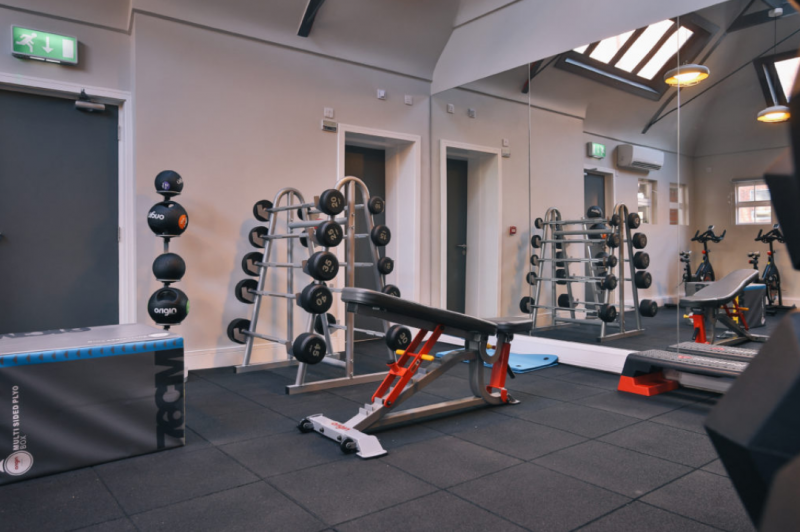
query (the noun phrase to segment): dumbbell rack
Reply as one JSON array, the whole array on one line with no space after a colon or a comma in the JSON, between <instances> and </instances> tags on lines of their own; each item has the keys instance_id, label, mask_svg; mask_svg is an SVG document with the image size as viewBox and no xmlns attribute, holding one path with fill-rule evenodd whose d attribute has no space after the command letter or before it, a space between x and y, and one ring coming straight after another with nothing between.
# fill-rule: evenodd
<instances>
[{"instance_id":1,"label":"dumbbell rack","mask_svg":"<svg viewBox=\"0 0 800 532\"><path fill-rule=\"evenodd\" d=\"M370 196L368 188L362 180L356 177L350 176L340 179L335 188L345 196L344 225L345 232L344 245L344 261L340 261L345 270L344 287L355 287L355 268L365 266L355 262L356 239L360 237L365 237L370 246L373 261L371 269L375 276L375 284L382 290L386 288L386 276L380 273L377 266L380 259L378 248L369 236L375 226L373 218L368 206L370 202ZM294 385L286 386L287 394L296 394L379 381L386 377L387 371L355 376L354 364L355 360L355 313L345 310L345 346L344 361L335 358L328 322L325 314L319 315L328 349L329 358L334 358L336 365L344 365L345 377L308 382L307 377L308 364L300 363ZM367 234L362 235L356 234L356 214L359 209L365 216ZM369 331L357 331L382 338L388 329L388 323L382 320L383 334ZM356 204L356 194L357 188L361 193L362 204ZM311 316L309 331L313 329L317 316ZM331 288L334 293L341 292L342 288ZM394 358L395 354L390 349L390 356Z\"/></svg>"},{"instance_id":2,"label":"dumbbell rack","mask_svg":"<svg viewBox=\"0 0 800 532\"><path fill-rule=\"evenodd\" d=\"M263 298L268 296L262 294L266 281L276 240L285 240L287 244L287 265L293 264L295 240L301 237L289 225L294 223L296 212L302 213L301 219L310 220L310 210L300 190L287 187L279 191L274 198L268 220L267 234L263 237L264 247L262 262L258 267L258 280L257 289L258 293L254 294L253 309L250 320L249 334L246 335L245 350L242 364L234 367L236 373L266 370L281 367L294 365L298 363L292 351L292 340L294 336L294 299L287 298L286 340L259 334L256 331ZM257 364L250 364L255 338L281 343L286 347L287 359ZM294 268L290 266L286 268L286 294L295 294L294 279ZM313 226L305 230L308 255L309 259L314 252ZM288 233L282 234L277 233L280 213L285 213ZM258 203L254 209L258 208ZM292 202L296 199L297 203Z\"/></svg>"},{"instance_id":3,"label":"dumbbell rack","mask_svg":"<svg viewBox=\"0 0 800 532\"><path fill-rule=\"evenodd\" d=\"M538 264L533 302L529 307L532 312L533 330L548 330L563 324L585 324L600 325L601 329L597 340L601 342L640 334L644 331L640 320L638 288L635 282L634 252L628 208L623 203L614 206L614 218L619 221L615 226L610 219L590 218L575 220L563 220L558 209L552 207L547 210L543 220L542 257ZM584 309L577 309L578 302L573 296L571 279L581 279L569 274L569 264L591 264L590 272L599 276L599 270L604 269L609 275L619 266L616 288L603 290L599 300L583 302ZM598 268L591 249L604 241L600 239L592 240L590 236L599 236L601 231L590 227L596 224L608 224L614 228L606 231L612 239L615 234L620 246L611 248L613 258L613 249L619 249L616 266L605 266ZM607 322L600 319L598 311L588 307L598 309L612 304L611 292L619 290L619 300L623 310L617 313L613 321ZM625 281L631 282L635 316L635 328L628 330L625 319L625 301ZM556 277L558 263L563 263L569 307L562 307L557 304L557 284L561 279ZM566 254L566 247L572 244L584 244L585 259L570 259ZM552 326L538 326L539 309L552 309ZM541 305L542 282L550 282L551 305ZM546 280L543 276L546 261L550 263L550 278ZM586 319L578 319L575 313L580 310L585 312ZM564 226L579 226L579 230L565 231ZM618 332L608 334L607 327L619 328ZM583 236L571 243L569 236ZM570 317L558 316L558 312L568 312ZM559 248L563 248L564 257L558 258ZM596 280L585 280L587 284L596 283ZM629 269L629 275L626 279L626 262ZM586 279L596 279L590 276Z\"/></svg>"}]
</instances>

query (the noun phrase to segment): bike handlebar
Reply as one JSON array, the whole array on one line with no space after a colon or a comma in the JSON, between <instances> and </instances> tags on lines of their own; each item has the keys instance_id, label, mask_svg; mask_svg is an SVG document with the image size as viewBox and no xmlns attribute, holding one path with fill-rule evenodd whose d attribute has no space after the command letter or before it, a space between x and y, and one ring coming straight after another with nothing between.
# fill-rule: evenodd
<instances>
[{"instance_id":1,"label":"bike handlebar","mask_svg":"<svg viewBox=\"0 0 800 532\"><path fill-rule=\"evenodd\" d=\"M765 243L769 243L774 241L778 241L780 243L785 243L784 236L780 230L780 229L776 224L772 230L767 233L762 235L763 229L759 230L758 236L756 237L755 241L759 241Z\"/></svg>"},{"instance_id":2,"label":"bike handlebar","mask_svg":"<svg viewBox=\"0 0 800 532\"><path fill-rule=\"evenodd\" d=\"M700 235L699 229L696 233L695 237L690 240L695 241L702 243L711 241L717 243L722 241L726 234L727 230L724 230L721 235L715 235L713 231L713 226L709 226L708 230L701 234Z\"/></svg>"}]
</instances>

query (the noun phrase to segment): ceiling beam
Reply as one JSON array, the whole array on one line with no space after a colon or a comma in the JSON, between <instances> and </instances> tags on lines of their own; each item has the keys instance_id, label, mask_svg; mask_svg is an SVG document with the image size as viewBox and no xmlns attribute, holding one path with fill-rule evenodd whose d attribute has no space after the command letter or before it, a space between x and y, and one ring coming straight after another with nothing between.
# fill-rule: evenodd
<instances>
[{"instance_id":1,"label":"ceiling beam","mask_svg":"<svg viewBox=\"0 0 800 532\"><path fill-rule=\"evenodd\" d=\"M299 26L297 35L303 37L308 37L310 33L316 16L320 8L324 4L325 0L308 0L308 2Z\"/></svg>"}]
</instances>

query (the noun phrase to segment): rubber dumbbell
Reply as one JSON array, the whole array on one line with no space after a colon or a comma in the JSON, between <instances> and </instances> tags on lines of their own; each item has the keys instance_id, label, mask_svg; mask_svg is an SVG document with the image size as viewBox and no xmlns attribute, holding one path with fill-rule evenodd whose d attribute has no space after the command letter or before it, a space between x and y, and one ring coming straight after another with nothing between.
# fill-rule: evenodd
<instances>
[{"instance_id":1,"label":"rubber dumbbell","mask_svg":"<svg viewBox=\"0 0 800 532\"><path fill-rule=\"evenodd\" d=\"M333 301L333 297L329 288L322 284L308 284L301 292L297 298L297 304L307 312L311 314L322 314L326 312L331 308Z\"/></svg>"},{"instance_id":2,"label":"rubber dumbbell","mask_svg":"<svg viewBox=\"0 0 800 532\"><path fill-rule=\"evenodd\" d=\"M377 266L378 270L382 275L386 275L391 274L394 268L394 262L391 258L387 257L383 257L378 260Z\"/></svg>"},{"instance_id":3,"label":"rubber dumbbell","mask_svg":"<svg viewBox=\"0 0 800 532\"><path fill-rule=\"evenodd\" d=\"M385 334L385 341L390 350L395 351L401 350L403 351L411 344L413 337L409 329L403 326L395 324L389 327Z\"/></svg>"},{"instance_id":4,"label":"rubber dumbbell","mask_svg":"<svg viewBox=\"0 0 800 532\"><path fill-rule=\"evenodd\" d=\"M376 196L371 196L367 204L368 209L371 214L376 215L383 213L385 209L385 204L384 200L380 197Z\"/></svg>"},{"instance_id":5,"label":"rubber dumbbell","mask_svg":"<svg viewBox=\"0 0 800 532\"><path fill-rule=\"evenodd\" d=\"M316 334L304 332L300 334L294 341L292 345L292 355L299 361L311 365L317 364L323 360L326 354L327 348L324 338Z\"/></svg>"},{"instance_id":6,"label":"rubber dumbbell","mask_svg":"<svg viewBox=\"0 0 800 532\"><path fill-rule=\"evenodd\" d=\"M640 251L638 251L634 254L633 261L635 268L644 270L648 268L650 264L650 257L648 253Z\"/></svg>"},{"instance_id":7,"label":"rubber dumbbell","mask_svg":"<svg viewBox=\"0 0 800 532\"><path fill-rule=\"evenodd\" d=\"M649 299L645 299L640 302L639 308L639 312L641 316L646 317L655 317L658 311L658 306L656 302Z\"/></svg>"},{"instance_id":8,"label":"rubber dumbbell","mask_svg":"<svg viewBox=\"0 0 800 532\"><path fill-rule=\"evenodd\" d=\"M389 244L391 237L391 232L387 226L383 225L376 225L370 232L370 238L374 245L379 247L383 247Z\"/></svg>"},{"instance_id":9,"label":"rubber dumbbell","mask_svg":"<svg viewBox=\"0 0 800 532\"><path fill-rule=\"evenodd\" d=\"M635 249L642 249L646 248L647 244L647 236L642 233L635 233L632 238L632 244Z\"/></svg>"},{"instance_id":10,"label":"rubber dumbbell","mask_svg":"<svg viewBox=\"0 0 800 532\"><path fill-rule=\"evenodd\" d=\"M303 271L314 279L321 281L329 281L337 276L339 269L339 262L337 258L333 253L326 251L318 251L311 255L305 263Z\"/></svg>"},{"instance_id":11,"label":"rubber dumbbell","mask_svg":"<svg viewBox=\"0 0 800 532\"><path fill-rule=\"evenodd\" d=\"M381 290L382 293L393 296L394 297L401 297L401 293L398 287L394 285L390 284L385 285Z\"/></svg>"},{"instance_id":12,"label":"rubber dumbbell","mask_svg":"<svg viewBox=\"0 0 800 532\"><path fill-rule=\"evenodd\" d=\"M314 329L317 334L323 335L324 333L323 323L322 319L322 315L316 315L314 322ZM337 323L335 316L329 313L326 313L325 316L327 322L329 326L332 325L336 325Z\"/></svg>"},{"instance_id":13,"label":"rubber dumbbell","mask_svg":"<svg viewBox=\"0 0 800 532\"><path fill-rule=\"evenodd\" d=\"M645 271L637 271L634 276L634 280L636 287L642 289L646 289L650 287L652 283L652 277L650 273Z\"/></svg>"},{"instance_id":14,"label":"rubber dumbbell","mask_svg":"<svg viewBox=\"0 0 800 532\"><path fill-rule=\"evenodd\" d=\"M640 218L639 214L634 212L629 214L627 218L627 222L628 226L632 229L636 229L640 226L641 222L641 218Z\"/></svg>"}]
</instances>

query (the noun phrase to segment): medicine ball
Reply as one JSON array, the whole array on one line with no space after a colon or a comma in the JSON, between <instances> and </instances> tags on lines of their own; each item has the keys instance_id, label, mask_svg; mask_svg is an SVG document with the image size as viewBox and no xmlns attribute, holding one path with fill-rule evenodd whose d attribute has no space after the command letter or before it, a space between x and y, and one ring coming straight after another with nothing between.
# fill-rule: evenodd
<instances>
[{"instance_id":1,"label":"medicine ball","mask_svg":"<svg viewBox=\"0 0 800 532\"><path fill-rule=\"evenodd\" d=\"M155 184L156 192L162 195L166 198L178 195L180 194L183 188L183 179L177 172L170 170L165 170L158 174L155 179Z\"/></svg>"},{"instance_id":2,"label":"medicine ball","mask_svg":"<svg viewBox=\"0 0 800 532\"><path fill-rule=\"evenodd\" d=\"M155 204L149 211L147 219L149 227L157 236L166 237L172 237L181 235L186 229L189 221L187 212L180 204L170 201Z\"/></svg>"},{"instance_id":3,"label":"medicine ball","mask_svg":"<svg viewBox=\"0 0 800 532\"><path fill-rule=\"evenodd\" d=\"M174 253L165 253L158 256L155 260L152 266L153 273L157 280L161 282L170 283L179 281L185 275L186 267L184 260L178 255Z\"/></svg>"},{"instance_id":4,"label":"medicine ball","mask_svg":"<svg viewBox=\"0 0 800 532\"><path fill-rule=\"evenodd\" d=\"M170 287L165 287L156 291L151 297L148 302L148 312L151 318L159 325L171 325L180 323L187 317L189 310L189 301L185 293L178 289Z\"/></svg>"},{"instance_id":5,"label":"medicine ball","mask_svg":"<svg viewBox=\"0 0 800 532\"><path fill-rule=\"evenodd\" d=\"M598 206L592 206L587 209L587 218L603 218L603 210Z\"/></svg>"}]
</instances>

